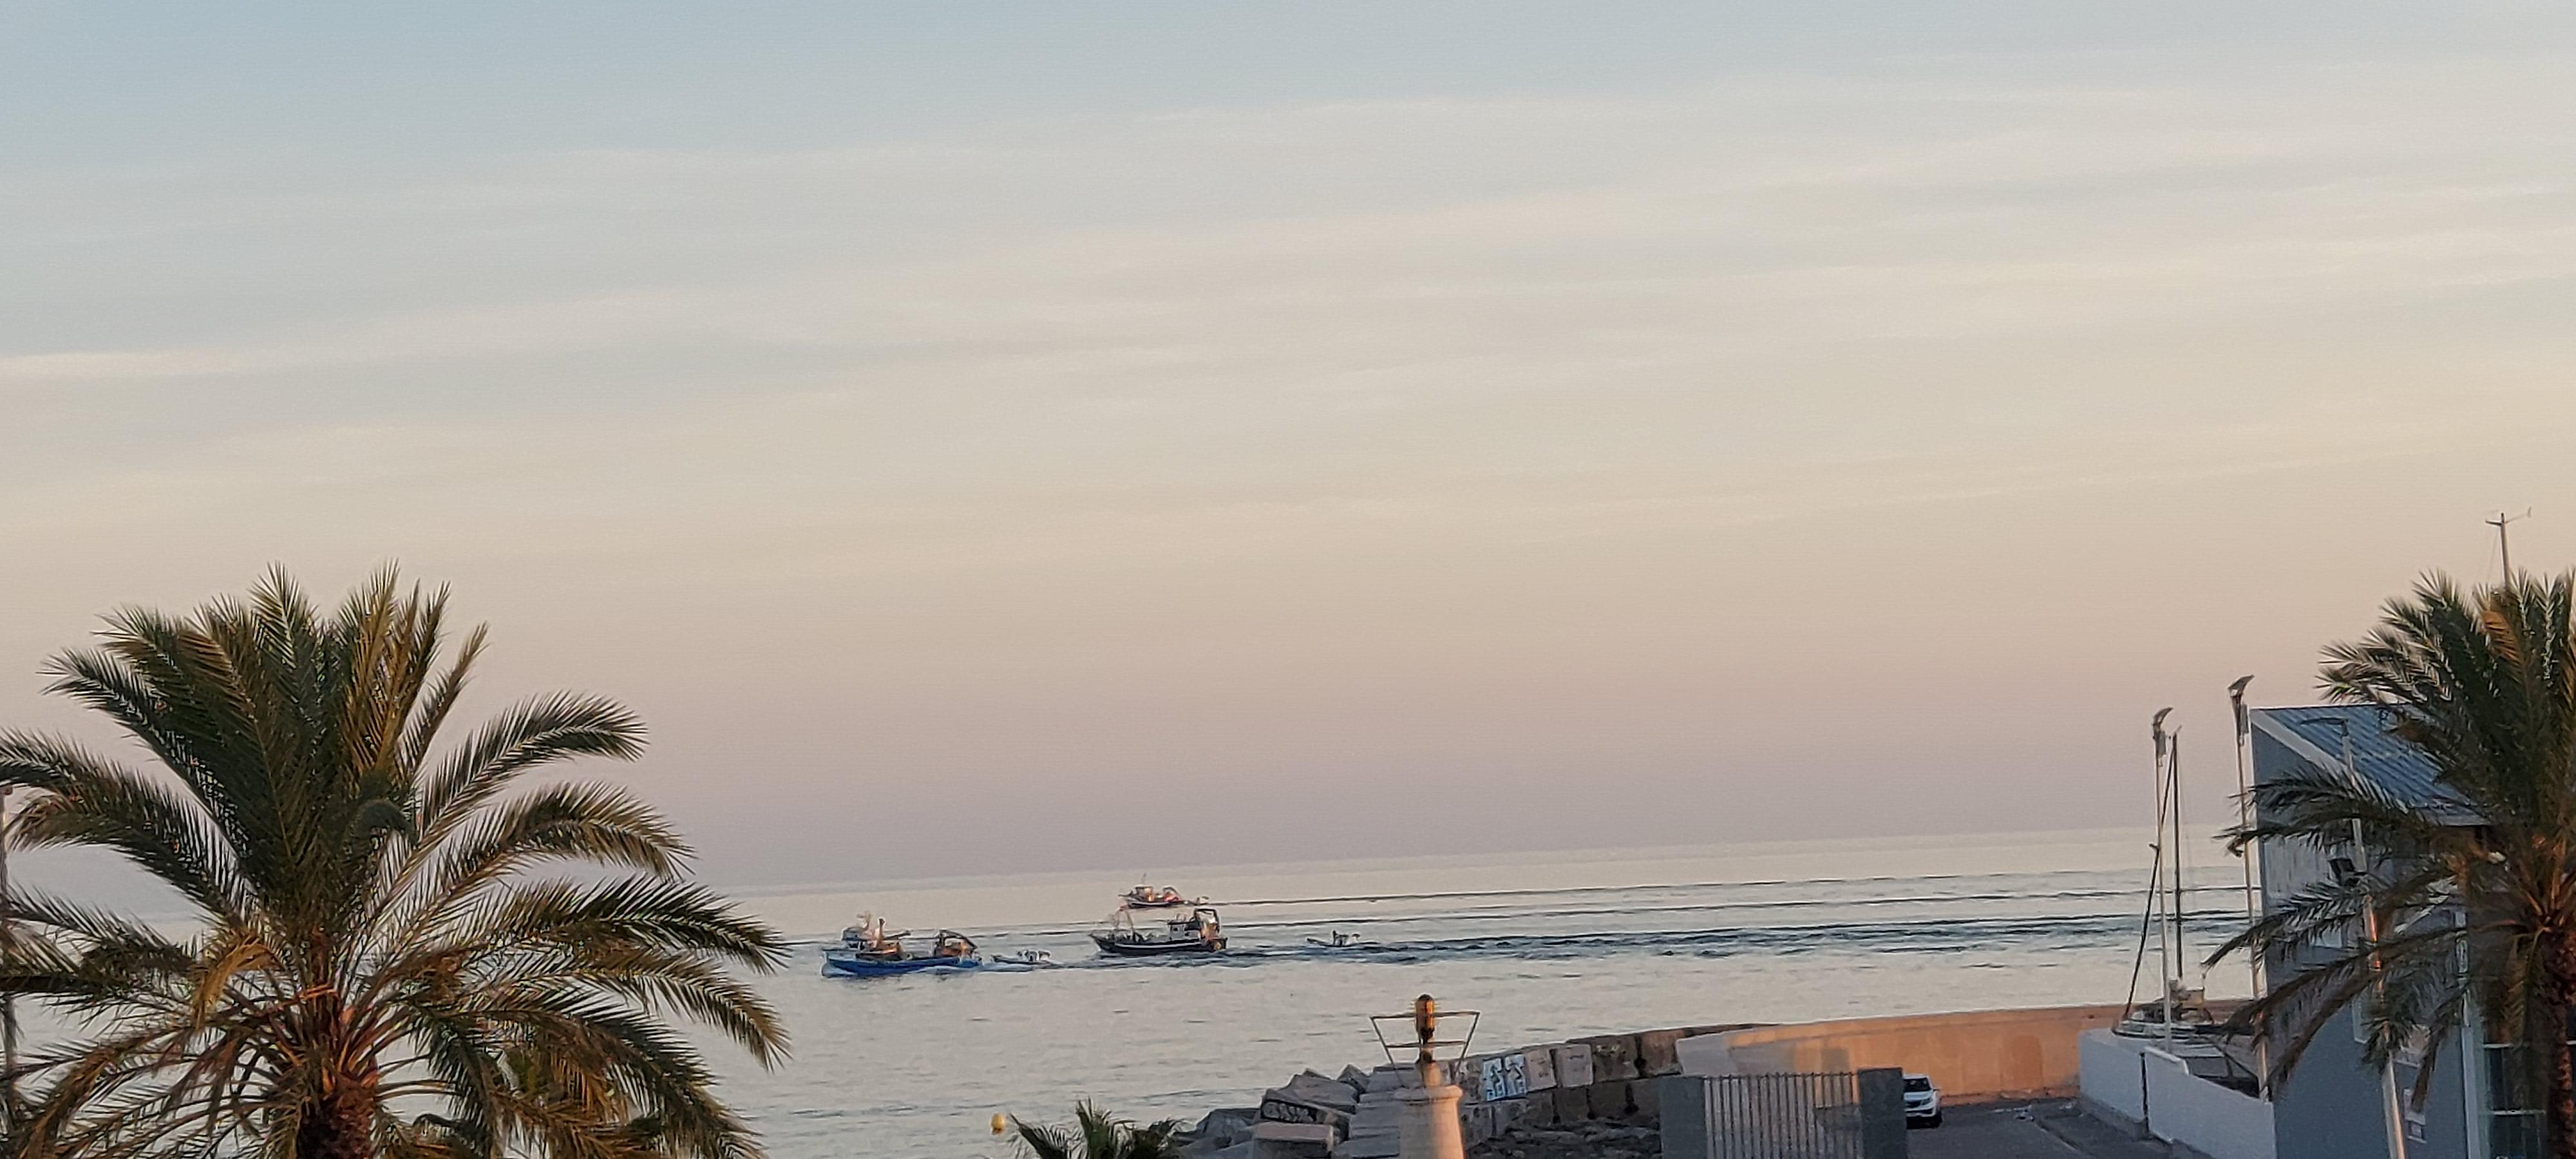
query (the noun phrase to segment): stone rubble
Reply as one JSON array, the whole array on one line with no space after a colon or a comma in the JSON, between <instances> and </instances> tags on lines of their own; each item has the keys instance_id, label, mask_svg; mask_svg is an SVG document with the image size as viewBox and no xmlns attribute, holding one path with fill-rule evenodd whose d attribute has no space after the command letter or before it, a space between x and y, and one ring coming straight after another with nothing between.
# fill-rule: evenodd
<instances>
[{"instance_id":1,"label":"stone rubble","mask_svg":"<svg viewBox=\"0 0 2576 1159\"><path fill-rule=\"evenodd\" d=\"M1661 1159L1661 1135L1656 1127L1603 1122L1592 1122L1569 1127L1514 1126L1490 1140L1470 1148L1470 1159Z\"/></svg>"}]
</instances>

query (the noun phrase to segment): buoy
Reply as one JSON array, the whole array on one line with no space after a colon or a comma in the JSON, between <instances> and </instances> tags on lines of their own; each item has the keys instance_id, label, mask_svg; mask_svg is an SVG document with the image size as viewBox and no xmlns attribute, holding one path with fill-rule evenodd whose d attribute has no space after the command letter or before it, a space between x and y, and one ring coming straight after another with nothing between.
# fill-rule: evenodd
<instances>
[{"instance_id":1,"label":"buoy","mask_svg":"<svg viewBox=\"0 0 2576 1159\"><path fill-rule=\"evenodd\" d=\"M999 1113L992 1115L990 1127L991 1133L998 1136L1006 1133L1006 1115Z\"/></svg>"}]
</instances>

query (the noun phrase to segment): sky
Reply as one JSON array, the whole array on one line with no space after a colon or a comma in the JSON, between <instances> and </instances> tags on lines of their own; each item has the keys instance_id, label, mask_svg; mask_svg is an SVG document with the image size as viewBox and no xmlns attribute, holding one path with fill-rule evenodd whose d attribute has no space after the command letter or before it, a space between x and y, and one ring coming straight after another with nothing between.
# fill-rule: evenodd
<instances>
[{"instance_id":1,"label":"sky","mask_svg":"<svg viewBox=\"0 0 2576 1159\"><path fill-rule=\"evenodd\" d=\"M2148 715L2176 704L2197 814L2219 818L2234 778L2222 689L2249 672L2260 704L2313 700L2315 657L2427 569L2495 577L2494 512L2530 508L2512 543L2524 567L2576 564L2576 18L2562 5L1629 4L701 4L151 5L23 0L0 8L0 723L106 736L43 689L39 665L123 604L187 608L281 565L330 592L393 560L495 631L476 709L566 686L624 698L654 729L642 763L598 768L668 807L724 885L1507 850L2147 824Z\"/></svg>"}]
</instances>

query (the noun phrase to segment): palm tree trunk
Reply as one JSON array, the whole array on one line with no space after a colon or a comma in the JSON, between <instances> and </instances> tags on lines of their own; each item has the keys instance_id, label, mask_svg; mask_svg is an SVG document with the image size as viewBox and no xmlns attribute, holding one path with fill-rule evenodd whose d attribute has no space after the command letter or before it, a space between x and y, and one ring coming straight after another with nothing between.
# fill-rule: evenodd
<instances>
[{"instance_id":1,"label":"palm tree trunk","mask_svg":"<svg viewBox=\"0 0 2576 1159\"><path fill-rule=\"evenodd\" d=\"M373 1136L374 1104L366 1091L354 1086L345 1086L327 1094L306 1109L297 1134L295 1159L373 1159L376 1147Z\"/></svg>"},{"instance_id":2,"label":"palm tree trunk","mask_svg":"<svg viewBox=\"0 0 2576 1159\"><path fill-rule=\"evenodd\" d=\"M2571 1006L2576 1006L2576 938L2560 937L2546 966L2553 976L2548 992L2550 999L2547 1008L2539 1012L2540 1024L2534 1030L2542 1040L2537 1044L2547 1051L2549 1082L2546 1121L2548 1130L2547 1153L2557 1159L2576 1159L2576 1059L2571 1059L2569 1044Z\"/></svg>"},{"instance_id":3,"label":"palm tree trunk","mask_svg":"<svg viewBox=\"0 0 2576 1159\"><path fill-rule=\"evenodd\" d=\"M2571 1066L2571 1056L2562 1031L2558 1041L2543 1044L2548 1048L2550 1083L2546 1107L2546 1121L2548 1132L2547 1153L2558 1159L2576 1159L2576 1066ZM2565 1026L2566 1008L2561 1006L2547 1013L2555 1025Z\"/></svg>"},{"instance_id":4,"label":"palm tree trunk","mask_svg":"<svg viewBox=\"0 0 2576 1159\"><path fill-rule=\"evenodd\" d=\"M2550 1088L2546 1115L2550 1141L2550 1154L2559 1159L2576 1159L2576 1067L2571 1067L2570 1053L2561 1030L2557 1041L2550 1043ZM2553 1011L2553 1025L2565 1026L2566 1008L2562 1006Z\"/></svg>"}]
</instances>

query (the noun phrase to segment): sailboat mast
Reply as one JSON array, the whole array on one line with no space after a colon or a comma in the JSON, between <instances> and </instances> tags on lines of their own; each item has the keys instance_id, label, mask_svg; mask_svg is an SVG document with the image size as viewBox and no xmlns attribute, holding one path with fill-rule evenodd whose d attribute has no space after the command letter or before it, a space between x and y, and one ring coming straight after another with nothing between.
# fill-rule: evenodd
<instances>
[{"instance_id":1,"label":"sailboat mast","mask_svg":"<svg viewBox=\"0 0 2576 1159\"><path fill-rule=\"evenodd\" d=\"M2169 737L2163 723L2173 709L2169 707L2156 712L2151 724L2154 752L2154 769L2157 861L2169 863L2172 859L2166 855L2171 798L2168 774ZM2173 916L2169 911L2159 929L2159 1007L2166 1036L2171 1037L2174 1016L2172 988L2168 981L2174 974L2176 945L2171 926ZM2150 909L2162 908L2162 882L2151 879Z\"/></svg>"},{"instance_id":2,"label":"sailboat mast","mask_svg":"<svg viewBox=\"0 0 2576 1159\"><path fill-rule=\"evenodd\" d=\"M2171 984L2178 988L2182 985L2187 967L2185 925L2187 910L2187 845L2184 838L2183 799L2180 765L2180 734L2177 728L2168 742L2168 779L2171 798L2172 833L2174 843L2172 912L2175 972Z\"/></svg>"}]
</instances>

